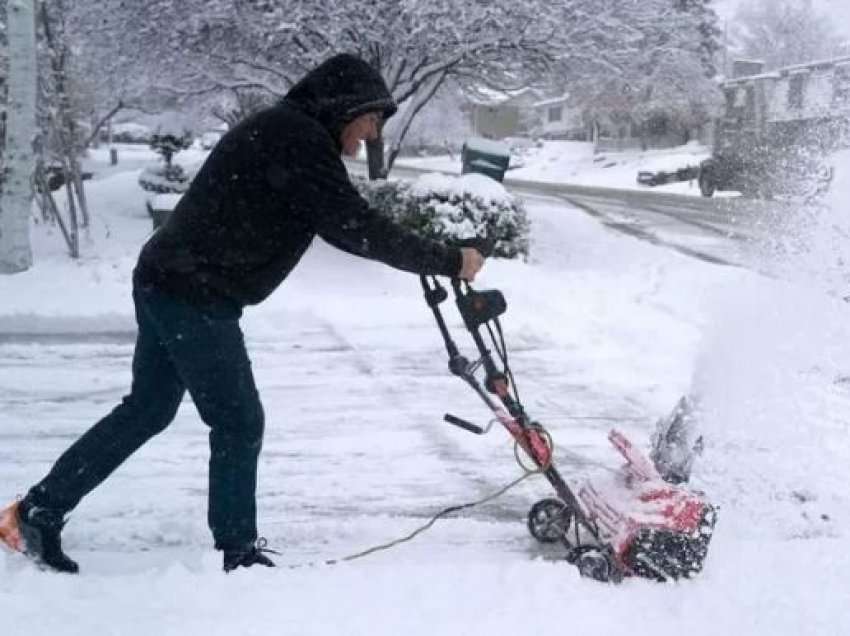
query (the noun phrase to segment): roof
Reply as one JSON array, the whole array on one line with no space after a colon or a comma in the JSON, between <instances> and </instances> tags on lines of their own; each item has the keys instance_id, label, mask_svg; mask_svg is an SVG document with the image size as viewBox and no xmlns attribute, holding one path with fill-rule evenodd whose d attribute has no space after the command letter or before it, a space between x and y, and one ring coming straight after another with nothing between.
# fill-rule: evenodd
<instances>
[{"instance_id":1,"label":"roof","mask_svg":"<svg viewBox=\"0 0 850 636\"><path fill-rule=\"evenodd\" d=\"M532 97L537 97L537 91L530 87L526 87L516 90L508 90L504 91L484 86L476 86L471 89L467 93L469 101L475 104L485 106L493 106L503 104L518 98L527 96Z\"/></svg>"},{"instance_id":2,"label":"roof","mask_svg":"<svg viewBox=\"0 0 850 636\"><path fill-rule=\"evenodd\" d=\"M570 99L570 95L567 93L559 97L551 98L534 103L534 107L544 107L551 106L564 103Z\"/></svg>"},{"instance_id":3,"label":"roof","mask_svg":"<svg viewBox=\"0 0 850 636\"><path fill-rule=\"evenodd\" d=\"M834 66L843 66L850 63L850 54L845 56L816 60L801 64L792 65L775 69L769 72L754 75L731 78L724 81L723 84L727 85L731 85L769 79L777 79L783 76L796 74L805 73L818 68L826 68Z\"/></svg>"}]
</instances>

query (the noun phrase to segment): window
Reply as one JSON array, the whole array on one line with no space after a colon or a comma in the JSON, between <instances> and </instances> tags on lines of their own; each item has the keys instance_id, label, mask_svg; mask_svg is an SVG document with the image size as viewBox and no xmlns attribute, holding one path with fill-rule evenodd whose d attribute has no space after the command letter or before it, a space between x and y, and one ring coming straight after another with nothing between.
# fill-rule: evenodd
<instances>
[{"instance_id":1,"label":"window","mask_svg":"<svg viewBox=\"0 0 850 636\"><path fill-rule=\"evenodd\" d=\"M788 107L791 109L802 109L803 107L805 91L805 86L807 78L807 74L801 73L796 73L791 75L789 79L788 100Z\"/></svg>"},{"instance_id":2,"label":"window","mask_svg":"<svg viewBox=\"0 0 850 636\"><path fill-rule=\"evenodd\" d=\"M850 106L850 64L842 64L835 67L833 93L833 104L838 107L845 106Z\"/></svg>"},{"instance_id":3,"label":"window","mask_svg":"<svg viewBox=\"0 0 850 636\"><path fill-rule=\"evenodd\" d=\"M726 116L733 116L735 107L736 89L733 87L724 89L726 104Z\"/></svg>"},{"instance_id":4,"label":"window","mask_svg":"<svg viewBox=\"0 0 850 636\"><path fill-rule=\"evenodd\" d=\"M556 107L550 107L548 110L548 120L551 124L551 122L558 122L562 121L563 115L563 106L558 106Z\"/></svg>"},{"instance_id":5,"label":"window","mask_svg":"<svg viewBox=\"0 0 850 636\"><path fill-rule=\"evenodd\" d=\"M734 108L739 109L746 107L747 91L746 87L741 86L737 88L734 95L734 99L733 104Z\"/></svg>"},{"instance_id":6,"label":"window","mask_svg":"<svg viewBox=\"0 0 850 636\"><path fill-rule=\"evenodd\" d=\"M756 118L756 90L754 85L746 86L746 98L745 117L752 120Z\"/></svg>"}]
</instances>

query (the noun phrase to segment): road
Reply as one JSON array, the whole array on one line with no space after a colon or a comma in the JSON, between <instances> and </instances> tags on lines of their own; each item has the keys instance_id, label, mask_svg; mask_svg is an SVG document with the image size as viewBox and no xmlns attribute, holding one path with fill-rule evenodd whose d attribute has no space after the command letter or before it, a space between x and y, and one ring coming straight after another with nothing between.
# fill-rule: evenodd
<instances>
[{"instance_id":1,"label":"road","mask_svg":"<svg viewBox=\"0 0 850 636\"><path fill-rule=\"evenodd\" d=\"M528 197L563 201L584 211L611 229L714 264L746 267L764 272L764 253L770 248L773 237L782 230L800 204L792 202L755 200L742 197L707 198L669 193L656 190L633 190L591 186L542 183L508 178L504 185L512 192ZM427 171L405 166L395 166L393 176L415 177ZM354 170L360 170L360 166L352 163Z\"/></svg>"}]
</instances>

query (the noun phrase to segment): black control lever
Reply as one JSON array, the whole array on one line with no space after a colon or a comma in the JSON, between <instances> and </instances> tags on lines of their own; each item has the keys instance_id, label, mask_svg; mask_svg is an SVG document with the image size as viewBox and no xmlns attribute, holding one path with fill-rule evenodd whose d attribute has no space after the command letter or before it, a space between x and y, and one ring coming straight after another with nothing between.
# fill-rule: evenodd
<instances>
[{"instance_id":1,"label":"black control lever","mask_svg":"<svg viewBox=\"0 0 850 636\"><path fill-rule=\"evenodd\" d=\"M486 432L484 428L450 414L445 414L444 419L447 422L458 427L473 433L480 435Z\"/></svg>"}]
</instances>

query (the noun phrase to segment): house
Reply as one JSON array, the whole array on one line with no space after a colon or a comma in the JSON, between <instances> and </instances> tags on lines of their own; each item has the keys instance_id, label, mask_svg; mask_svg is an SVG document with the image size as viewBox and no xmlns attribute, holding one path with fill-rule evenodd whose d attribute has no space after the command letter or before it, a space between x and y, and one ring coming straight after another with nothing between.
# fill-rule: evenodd
<instances>
[{"instance_id":1,"label":"house","mask_svg":"<svg viewBox=\"0 0 850 636\"><path fill-rule=\"evenodd\" d=\"M475 136L491 139L503 139L507 137L530 136L534 127L534 105L540 98L538 91L529 87L514 91L499 91L478 86L474 91L468 94L466 108Z\"/></svg>"},{"instance_id":2,"label":"house","mask_svg":"<svg viewBox=\"0 0 850 636\"><path fill-rule=\"evenodd\" d=\"M727 145L736 143L741 139L781 138L790 143L822 137L818 141L829 144L835 142L837 133L846 132L850 113L850 55L790 66L763 73L761 63L750 61L736 61L733 65L733 77L721 83L726 99L724 116L719 123L716 144Z\"/></svg>"},{"instance_id":3,"label":"house","mask_svg":"<svg viewBox=\"0 0 850 636\"><path fill-rule=\"evenodd\" d=\"M570 97L567 93L561 96L536 102L534 106L538 123L537 131L540 136L550 139L585 141L589 140L589 131L583 120L581 110L570 103Z\"/></svg>"},{"instance_id":4,"label":"house","mask_svg":"<svg viewBox=\"0 0 850 636\"><path fill-rule=\"evenodd\" d=\"M499 91L477 88L472 95L467 94L466 108L475 136L491 139L503 139L507 137L532 137L593 142L596 152L626 150L651 147L673 147L694 138L705 139L707 131L702 128L683 132L672 127L669 119L661 116L639 126L632 116L633 100L620 94L607 95L605 101L607 114L591 117L589 111L576 104L566 92L559 96L543 98L538 90L530 88L514 91ZM622 101L622 108L617 107Z\"/></svg>"},{"instance_id":5,"label":"house","mask_svg":"<svg viewBox=\"0 0 850 636\"><path fill-rule=\"evenodd\" d=\"M613 152L637 149L673 147L688 141L679 130L672 129L669 119L660 115L642 126L635 122L631 112L633 105L628 99L621 99L622 107L618 108L617 95L609 95L605 101L609 112L592 117L589 111L577 106L567 93L559 97L539 101L535 105L539 122L537 133L546 138L593 142L595 152ZM706 132L701 128L689 131L691 138L703 138Z\"/></svg>"}]
</instances>

